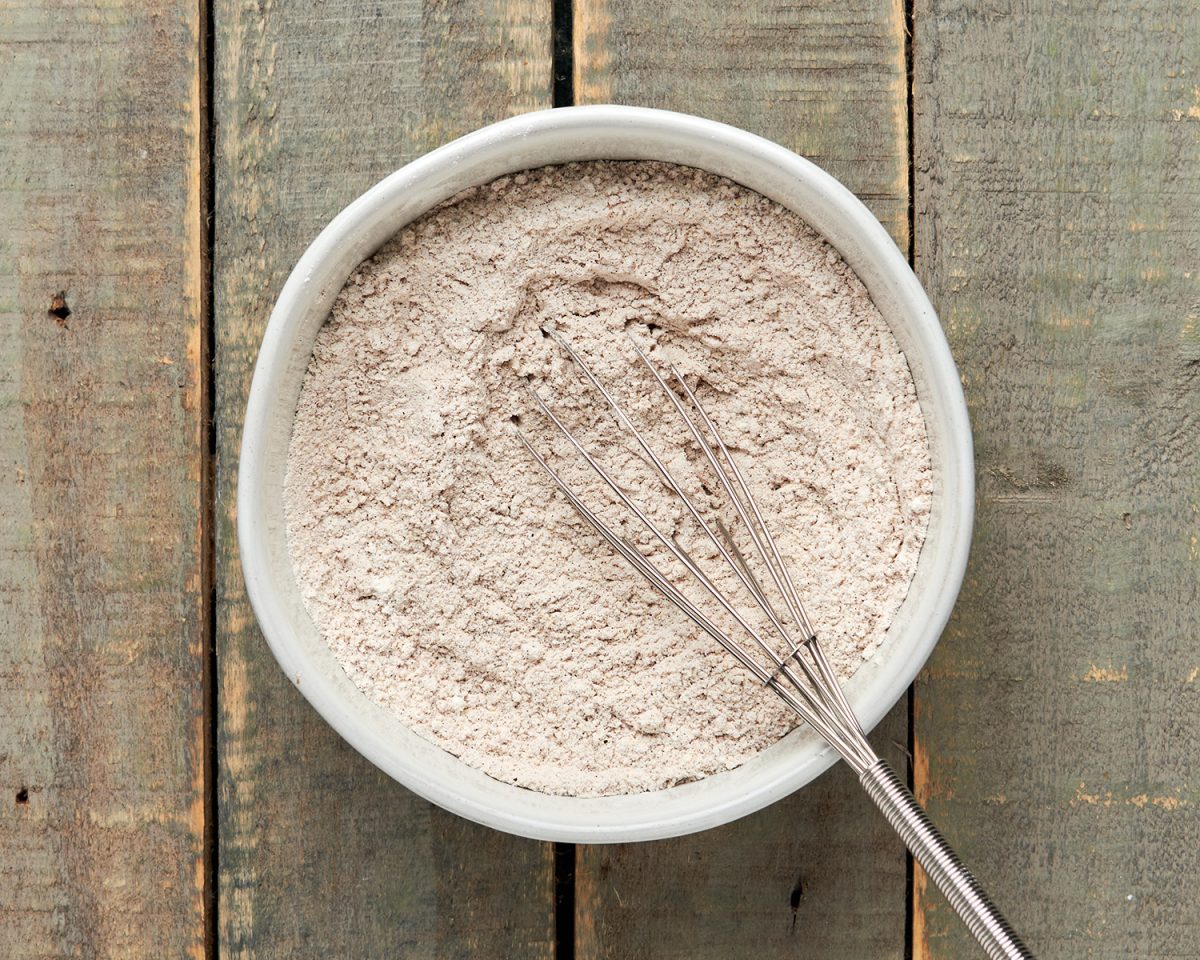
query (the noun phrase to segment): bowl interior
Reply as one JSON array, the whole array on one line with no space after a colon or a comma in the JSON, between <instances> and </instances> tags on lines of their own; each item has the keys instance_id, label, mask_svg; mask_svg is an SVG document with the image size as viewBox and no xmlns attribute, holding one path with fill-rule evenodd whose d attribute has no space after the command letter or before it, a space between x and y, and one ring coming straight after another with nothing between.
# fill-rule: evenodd
<instances>
[{"instance_id":1,"label":"bowl interior","mask_svg":"<svg viewBox=\"0 0 1200 960\"><path fill-rule=\"evenodd\" d=\"M734 770L662 791L606 798L553 797L496 781L425 740L363 695L342 670L304 609L288 555L282 493L293 417L315 337L350 272L403 226L461 190L509 173L544 165L591 159L650 159L698 167L741 183L794 211L829 241L859 275L908 358L928 431L933 468L933 498L929 531L908 596L878 651L846 684L846 693L865 728L874 726L907 688L932 649L954 603L965 566L972 522L973 468L969 428L958 376L933 308L888 234L859 201L825 172L783 148L732 127L679 114L625 107L581 107L529 114L488 127L424 156L387 178L344 210L306 251L281 292L260 351L247 410L239 477L238 530L247 589L265 636L288 677L335 728L366 757L417 793L472 820L528 837L579 842L610 842L662 838L715 826L756 810L806 784L836 760L836 754L804 726Z\"/></svg>"}]
</instances>

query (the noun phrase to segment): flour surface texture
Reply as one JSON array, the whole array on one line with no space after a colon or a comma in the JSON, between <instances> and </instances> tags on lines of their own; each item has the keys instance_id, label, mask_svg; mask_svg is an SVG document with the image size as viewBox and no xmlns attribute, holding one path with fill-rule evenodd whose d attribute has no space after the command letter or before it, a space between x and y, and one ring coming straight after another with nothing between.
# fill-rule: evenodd
<instances>
[{"instance_id":1,"label":"flour surface texture","mask_svg":"<svg viewBox=\"0 0 1200 960\"><path fill-rule=\"evenodd\" d=\"M861 283L836 252L791 212L736 184L692 169L647 162L594 162L533 170L467 191L404 230L352 274L317 339L295 419L285 493L290 551L307 610L345 670L363 692L426 738L499 780L547 793L594 796L655 790L733 768L788 733L797 719L603 544L556 490L515 437L522 429L584 498L649 551L652 541L537 411L530 392L537 389L665 531L716 572L717 556L547 330L563 335L624 401L648 438L699 502L727 517L727 506L675 413L637 359L630 337L660 364L675 363L733 447L793 572L826 651L845 677L878 649L912 579L929 517L931 474L925 427L905 358ZM654 554L683 586L660 547Z\"/></svg>"}]
</instances>

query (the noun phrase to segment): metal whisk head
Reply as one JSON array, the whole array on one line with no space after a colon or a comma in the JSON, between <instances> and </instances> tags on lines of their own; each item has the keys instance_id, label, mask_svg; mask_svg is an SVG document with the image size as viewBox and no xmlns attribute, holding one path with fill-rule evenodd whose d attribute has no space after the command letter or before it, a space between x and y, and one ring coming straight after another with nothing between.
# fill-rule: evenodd
<instances>
[{"instance_id":1,"label":"metal whisk head","mask_svg":"<svg viewBox=\"0 0 1200 960\"><path fill-rule=\"evenodd\" d=\"M859 774L878 762L817 639L786 565L744 477L722 437L694 393L674 366L667 364L670 381L631 339L632 347L686 427L711 471L715 474L768 581L767 587L757 578L729 528L717 517L707 519L617 400L569 343L556 332L545 331L567 352L591 387L601 395L619 424L631 434L668 489L680 500L687 514L753 600L769 625L769 631L755 625L730 597L671 536L667 535L627 493L535 390L534 397L539 409L611 490L619 503L633 514L738 628L734 632L721 626L682 590L630 539L610 528L570 487L520 430L517 436L577 512L622 557L658 591L821 734ZM781 653L763 634L776 634L785 652ZM783 615L767 594L770 588L782 602Z\"/></svg>"}]
</instances>

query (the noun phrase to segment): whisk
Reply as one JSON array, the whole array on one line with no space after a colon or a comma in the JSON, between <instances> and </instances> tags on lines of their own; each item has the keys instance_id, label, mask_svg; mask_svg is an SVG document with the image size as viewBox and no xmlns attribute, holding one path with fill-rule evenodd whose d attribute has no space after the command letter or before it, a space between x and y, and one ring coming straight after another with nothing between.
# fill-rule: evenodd
<instances>
[{"instance_id":1,"label":"whisk","mask_svg":"<svg viewBox=\"0 0 1200 960\"><path fill-rule=\"evenodd\" d=\"M547 330L606 404L620 426L630 434L669 491L680 501L687 515L754 602L761 615L748 615L675 539L663 531L631 497L537 392L532 393L538 408L602 480L616 499L680 565L724 615L715 619L674 583L631 538L618 533L581 499L519 429L518 438L578 514L653 587L816 730L855 772L864 788L992 960L1019 960L1033 957L927 817L919 803L887 762L878 757L868 742L822 648L792 578L743 473L708 414L674 365L667 364L669 379L631 338L630 344L679 417L730 505L768 583L758 579L730 530L718 516L708 520L620 404L574 348L557 332ZM720 625L733 621L736 631ZM775 636L776 644L770 643L764 633ZM782 613L769 594L781 601Z\"/></svg>"}]
</instances>

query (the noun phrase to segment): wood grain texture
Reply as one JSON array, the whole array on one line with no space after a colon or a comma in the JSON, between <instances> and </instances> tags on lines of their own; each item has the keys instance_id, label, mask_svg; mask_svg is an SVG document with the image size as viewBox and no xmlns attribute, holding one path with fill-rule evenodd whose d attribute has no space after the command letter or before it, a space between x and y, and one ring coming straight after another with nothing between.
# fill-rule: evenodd
<instances>
[{"instance_id":1,"label":"wood grain texture","mask_svg":"<svg viewBox=\"0 0 1200 960\"><path fill-rule=\"evenodd\" d=\"M216 7L216 221L215 280L218 468L217 547L220 797L220 948L224 957L549 957L553 951L553 848L488 831L442 812L399 787L344 744L283 677L256 628L242 585L234 531L235 487L241 420L254 359L271 305L290 268L321 227L349 201L406 161L480 125L550 103L550 8L538 2L397 2L304 0L282 4L218 0Z\"/></svg>"},{"instance_id":2,"label":"wood grain texture","mask_svg":"<svg viewBox=\"0 0 1200 960\"><path fill-rule=\"evenodd\" d=\"M829 170L869 205L904 250L907 246L908 167L903 6L866 0L801 5L760 1L736 4L699 0L656 6L621 0L577 0L575 7L575 86L578 102L619 102L685 111L738 125L788 146ZM834 770L786 801L720 830L661 843L580 848L577 866L577 954L582 958L820 957L903 957L905 944L905 853L847 770ZM895 745L907 742L906 705L902 704L877 727L872 739L902 771L906 762ZM804 891L793 912L793 895L801 884Z\"/></svg>"},{"instance_id":3,"label":"wood grain texture","mask_svg":"<svg viewBox=\"0 0 1200 960\"><path fill-rule=\"evenodd\" d=\"M203 653L201 499L203 420L201 356L200 76L199 9L194 3L139 4L115 0L98 7L9 3L0 7L0 511L0 955L7 957L202 957L204 937Z\"/></svg>"},{"instance_id":4,"label":"wood grain texture","mask_svg":"<svg viewBox=\"0 0 1200 960\"><path fill-rule=\"evenodd\" d=\"M970 572L953 621L915 691L919 791L931 812L1038 954L1063 958L1190 957L1200 955L1200 745L1200 462L1200 8L1173 0L999 3L917 0L915 45L916 245L919 271L940 311L962 373L975 432L978 467L978 521ZM975 957L977 952L939 895L917 887L915 958Z\"/></svg>"},{"instance_id":5,"label":"wood grain texture","mask_svg":"<svg viewBox=\"0 0 1200 960\"><path fill-rule=\"evenodd\" d=\"M904 5L898 0L832 0L800 4L779 0L681 0L668 4L645 4L630 0L574 0L575 92L579 104L612 102L683 111L742 127L796 150L838 178L870 207L904 250L908 241L908 162Z\"/></svg>"},{"instance_id":6,"label":"wood grain texture","mask_svg":"<svg viewBox=\"0 0 1200 960\"><path fill-rule=\"evenodd\" d=\"M696 835L652 843L580 847L577 856L577 956L584 960L702 960L735 957L772 958L899 958L904 956L906 867L903 846L869 800L849 768L839 765L799 792L758 813L731 824ZM902 747L887 740L890 733L905 737L907 711L904 703L881 722L870 739L898 771L907 763Z\"/></svg>"}]
</instances>

